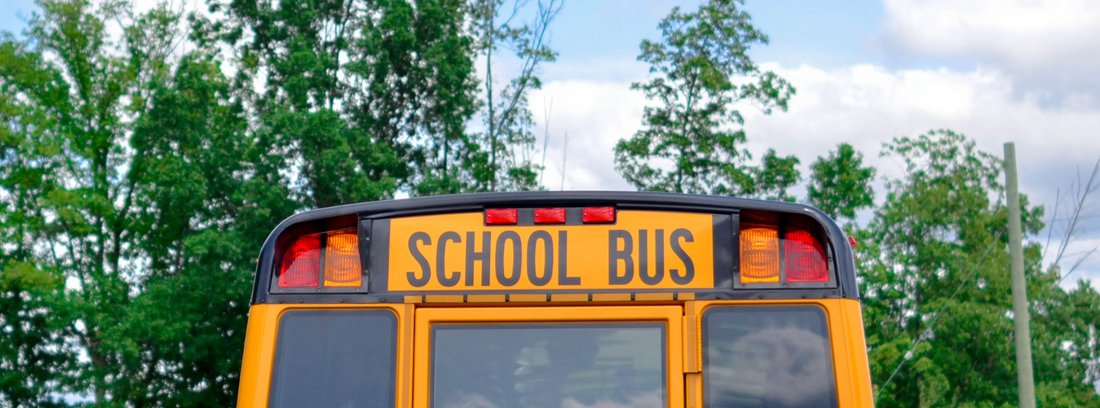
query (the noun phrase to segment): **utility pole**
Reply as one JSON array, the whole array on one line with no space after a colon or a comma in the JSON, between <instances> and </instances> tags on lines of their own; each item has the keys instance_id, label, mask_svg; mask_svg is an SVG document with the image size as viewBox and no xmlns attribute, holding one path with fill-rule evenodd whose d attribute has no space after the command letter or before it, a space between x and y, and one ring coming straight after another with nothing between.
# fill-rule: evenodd
<instances>
[{"instance_id":1,"label":"utility pole","mask_svg":"<svg viewBox=\"0 0 1100 408\"><path fill-rule=\"evenodd\" d=\"M1005 156L1004 160L1008 205L1009 248L1011 259L1011 287L1014 313L1016 358L1018 379L1019 408L1035 408L1035 399L1029 322L1030 318L1027 298L1022 243L1021 214L1019 198L1016 159L1014 142L1004 143Z\"/></svg>"}]
</instances>

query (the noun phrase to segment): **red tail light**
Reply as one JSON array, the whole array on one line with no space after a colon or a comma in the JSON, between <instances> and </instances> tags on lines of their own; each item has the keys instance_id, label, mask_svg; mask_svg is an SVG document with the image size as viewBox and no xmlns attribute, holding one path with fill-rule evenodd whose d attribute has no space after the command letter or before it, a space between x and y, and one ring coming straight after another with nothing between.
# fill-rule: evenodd
<instances>
[{"instance_id":1,"label":"red tail light","mask_svg":"<svg viewBox=\"0 0 1100 408\"><path fill-rule=\"evenodd\" d=\"M490 225L513 225L518 223L518 213L517 209L487 209L485 212L485 224Z\"/></svg>"},{"instance_id":2,"label":"red tail light","mask_svg":"<svg viewBox=\"0 0 1100 408\"><path fill-rule=\"evenodd\" d=\"M363 277L358 246L358 236L356 228L302 236L291 243L283 253L278 278L278 287L283 288L301 288L334 287L357 288L362 286Z\"/></svg>"},{"instance_id":3,"label":"red tail light","mask_svg":"<svg viewBox=\"0 0 1100 408\"><path fill-rule=\"evenodd\" d=\"M279 278L279 286L284 288L301 287L317 287L319 279L321 247L320 234L311 234L299 238L284 252Z\"/></svg>"},{"instance_id":4,"label":"red tail light","mask_svg":"<svg viewBox=\"0 0 1100 408\"><path fill-rule=\"evenodd\" d=\"M812 236L809 232L800 230L788 230L785 236L785 245L787 269L787 282L828 282L829 279L824 250L820 242Z\"/></svg>"},{"instance_id":5,"label":"red tail light","mask_svg":"<svg viewBox=\"0 0 1100 408\"><path fill-rule=\"evenodd\" d=\"M614 207L590 207L582 209L582 223L615 223L615 211Z\"/></svg>"},{"instance_id":6,"label":"red tail light","mask_svg":"<svg viewBox=\"0 0 1100 408\"><path fill-rule=\"evenodd\" d=\"M808 231L791 226L781 229L775 225L745 223L741 225L740 238L740 283L748 285L763 284L828 283L830 278L824 246L821 241Z\"/></svg>"},{"instance_id":7,"label":"red tail light","mask_svg":"<svg viewBox=\"0 0 1100 408\"><path fill-rule=\"evenodd\" d=\"M566 222L566 210L563 208L541 208L534 210L534 223L539 224L562 224Z\"/></svg>"}]
</instances>

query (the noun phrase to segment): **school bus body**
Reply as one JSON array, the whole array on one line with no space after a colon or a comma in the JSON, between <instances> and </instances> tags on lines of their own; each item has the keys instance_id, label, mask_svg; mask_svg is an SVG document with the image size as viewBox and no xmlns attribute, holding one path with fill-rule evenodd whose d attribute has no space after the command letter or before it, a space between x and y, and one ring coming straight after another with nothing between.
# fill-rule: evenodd
<instances>
[{"instance_id":1,"label":"school bus body","mask_svg":"<svg viewBox=\"0 0 1100 408\"><path fill-rule=\"evenodd\" d=\"M679 195L628 193L525 193L435 197L329 208L296 215L279 226L263 246L250 311L238 400L239 407L325 406L386 407L637 407L872 407L870 375L850 247L837 225L813 208L793 204ZM780 265L779 272L768 272L771 264Z\"/></svg>"}]
</instances>

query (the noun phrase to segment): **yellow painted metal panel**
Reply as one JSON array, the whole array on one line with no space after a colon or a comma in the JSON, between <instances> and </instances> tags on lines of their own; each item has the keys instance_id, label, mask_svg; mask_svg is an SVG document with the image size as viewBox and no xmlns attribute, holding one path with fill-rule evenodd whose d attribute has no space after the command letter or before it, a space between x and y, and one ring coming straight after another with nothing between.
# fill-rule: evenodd
<instances>
[{"instance_id":1,"label":"yellow painted metal panel","mask_svg":"<svg viewBox=\"0 0 1100 408\"><path fill-rule=\"evenodd\" d=\"M430 324L437 322L446 323L600 322L633 321L666 322L668 329L669 400L672 407L703 406L701 316L707 307L723 305L815 305L824 309L827 319L839 407L872 408L873 401L859 301L844 299L820 299L815 300L736 300L686 301L683 306L652 306L624 303L620 306L556 306L552 303L534 303L524 306L496 307L470 307L463 303L442 304L434 308L425 308L426 304L366 305L256 305L251 308L239 389L238 406L258 408L267 406L280 315L289 310L314 309L387 309L396 314L398 322L397 408L426 408L430 361ZM593 294L594 301L629 300L630 293ZM546 301L546 294L512 294L512 300ZM487 302L503 300L503 295L470 295L469 301ZM574 294L577 299L587 294Z\"/></svg>"},{"instance_id":2,"label":"yellow painted metal panel","mask_svg":"<svg viewBox=\"0 0 1100 408\"><path fill-rule=\"evenodd\" d=\"M588 294L584 293L563 293L561 294L551 294L551 301L556 302L588 302Z\"/></svg>"},{"instance_id":3,"label":"yellow painted metal panel","mask_svg":"<svg viewBox=\"0 0 1100 408\"><path fill-rule=\"evenodd\" d=\"M425 295L425 303L460 303L464 302L464 295Z\"/></svg>"},{"instance_id":4,"label":"yellow painted metal panel","mask_svg":"<svg viewBox=\"0 0 1100 408\"><path fill-rule=\"evenodd\" d=\"M634 299L637 301L672 301L674 296L673 293L650 293L643 292L639 293L636 293Z\"/></svg>"},{"instance_id":5,"label":"yellow painted metal panel","mask_svg":"<svg viewBox=\"0 0 1100 408\"><path fill-rule=\"evenodd\" d=\"M509 296L509 302L547 302L547 294L513 294Z\"/></svg>"},{"instance_id":6,"label":"yellow painted metal panel","mask_svg":"<svg viewBox=\"0 0 1100 408\"><path fill-rule=\"evenodd\" d=\"M506 302L506 295L502 294L472 294L467 296L467 303L485 303Z\"/></svg>"},{"instance_id":7,"label":"yellow painted metal panel","mask_svg":"<svg viewBox=\"0 0 1100 408\"><path fill-rule=\"evenodd\" d=\"M397 218L390 220L388 289L394 291L548 290L567 289L696 289L713 287L713 215L706 214L666 212L620 211L616 224L505 226L485 226L482 213L466 213ZM473 270L467 271L468 260Z\"/></svg>"},{"instance_id":8,"label":"yellow painted metal panel","mask_svg":"<svg viewBox=\"0 0 1100 408\"><path fill-rule=\"evenodd\" d=\"M626 302L631 301L632 297L631 293L597 293L593 295L593 301L603 301Z\"/></svg>"},{"instance_id":9,"label":"yellow painted metal panel","mask_svg":"<svg viewBox=\"0 0 1100 408\"><path fill-rule=\"evenodd\" d=\"M841 309L841 321L844 328L844 337L848 344L845 348L848 352L851 370L849 379L851 384L853 407L873 407L873 390L868 358L863 319L859 302L855 300L845 299L838 301Z\"/></svg>"}]
</instances>

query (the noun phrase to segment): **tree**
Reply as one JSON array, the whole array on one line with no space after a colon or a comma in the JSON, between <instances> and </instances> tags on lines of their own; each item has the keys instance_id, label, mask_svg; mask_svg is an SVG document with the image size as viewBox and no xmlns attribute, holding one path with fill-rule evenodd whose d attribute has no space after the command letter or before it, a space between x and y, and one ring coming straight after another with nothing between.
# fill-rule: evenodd
<instances>
[{"instance_id":1,"label":"tree","mask_svg":"<svg viewBox=\"0 0 1100 408\"><path fill-rule=\"evenodd\" d=\"M529 158L533 141L528 126L532 123L525 99L530 90L540 87L535 71L541 62L553 60L555 54L546 47L548 27L562 5L557 0L540 4L535 24L516 26L512 18L498 22L503 1L424 0L367 2L356 0L263 0L227 1L211 0L211 9L228 13L225 19L200 23L210 41L220 41L236 51L232 59L238 70L236 93L259 118L253 131L270 151L264 156L274 161L269 165L282 170L295 198L306 208L391 198L400 190L416 195L533 188L537 169ZM495 89L492 60L502 45L515 50L523 65L519 75L502 90ZM480 88L474 61L478 55L486 58L484 88ZM477 133L467 129L481 111L488 131ZM255 84L262 84L258 93L251 90ZM526 2L515 3L517 13Z\"/></svg>"},{"instance_id":2,"label":"tree","mask_svg":"<svg viewBox=\"0 0 1100 408\"><path fill-rule=\"evenodd\" d=\"M44 187L44 169L28 166L28 162L43 145L37 142L45 138L40 132L27 132L49 121L33 110L33 97L55 98L57 90L43 89L51 77L37 70L43 63L38 55L26 52L26 44L5 33L0 41L0 119L8 125L0 128L0 334L0 405L17 408L55 406L50 395L64 388L57 373L66 371L76 362L75 355L57 334L65 329L69 320L62 314L59 299L64 283L58 272L35 262L36 249L34 237L42 227L43 216L26 205L39 197ZM39 91L30 95L20 95L26 83L36 84L33 88Z\"/></svg>"},{"instance_id":3,"label":"tree","mask_svg":"<svg viewBox=\"0 0 1100 408\"><path fill-rule=\"evenodd\" d=\"M819 157L811 166L811 175L807 191L807 202L835 218L845 218L852 220L859 209L868 208L874 204L874 192L870 183L875 175L875 168L862 166L863 155L847 143L842 143L826 157Z\"/></svg>"},{"instance_id":4,"label":"tree","mask_svg":"<svg viewBox=\"0 0 1100 408\"><path fill-rule=\"evenodd\" d=\"M643 41L638 59L649 64L653 78L649 82L632 84L632 89L643 91L648 99L658 104L645 109L643 122L645 127L630 138L621 140L616 146L616 167L626 180L640 190L726 195L753 195L755 179L774 180L787 177L756 176L744 163L752 157L741 145L747 140L742 125L744 116L732 106L745 102L755 103L769 114L775 107L784 110L795 89L776 74L758 68L747 53L753 44L767 44L768 38L752 25L750 16L739 8L743 0L709 0L693 13L682 13L678 6L659 23L664 42Z\"/></svg>"},{"instance_id":5,"label":"tree","mask_svg":"<svg viewBox=\"0 0 1100 408\"><path fill-rule=\"evenodd\" d=\"M216 32L203 37L215 37L234 49L236 95L257 115L257 125L251 130L269 151L258 158L273 161L265 165L277 171L296 170L290 174L274 176L279 185L289 186L294 198L307 207L319 207L391 197L412 170L408 160L411 146L402 138L418 126L418 102L423 83L415 78L415 61L410 59L414 40L411 4L404 2L381 2L365 5L349 0L329 0L313 2L252 0L236 2L210 1L211 10L226 12L227 18L212 23L202 22L199 26ZM260 83L258 92L251 91Z\"/></svg>"},{"instance_id":6,"label":"tree","mask_svg":"<svg viewBox=\"0 0 1100 408\"><path fill-rule=\"evenodd\" d=\"M6 206L25 216L19 238L26 254L23 269L52 273L46 279L58 282L72 281L76 288L65 292L47 309L64 320L62 330L54 333L87 354L90 362L81 364L77 370L52 373L56 380L73 390L91 391L100 403L116 397L118 384L137 379L116 377L134 366L124 367L114 330L122 325L130 298L124 268L123 232L118 228L130 214L134 181L118 171L126 159L121 145L129 126L124 116L144 111L143 100L153 83L161 79L166 37L154 36L173 21L163 8L131 20L120 3L96 11L85 1L41 2L42 14L33 16L25 41L6 38L3 65L5 98L14 105L3 113L10 145L17 146L15 160L5 162L5 173L37 174L38 180L23 178L9 180L15 193L4 194ZM125 21L122 41L108 36L105 23L118 18ZM123 55L112 54L114 46L122 49ZM75 354L72 346L62 350Z\"/></svg>"},{"instance_id":7,"label":"tree","mask_svg":"<svg viewBox=\"0 0 1100 408\"><path fill-rule=\"evenodd\" d=\"M145 13L134 13L127 2L109 2L98 8L83 0L41 1L42 14L33 17L23 40L8 35L0 46L0 100L4 101L0 207L5 209L2 227L5 293L15 293L0 314L27 317L18 323L26 335L12 336L18 350L28 353L25 389L0 388L1 397L17 406L46 404L62 392L91 397L93 406L229 406L233 405L254 255L271 225L294 211L276 200L288 196L276 186L255 187L264 180L248 178L264 170L244 161L255 156L256 147L246 135L248 121L241 106L232 102L229 81L223 77L212 47L180 53L177 47L187 34L180 13L161 2Z\"/></svg>"},{"instance_id":8,"label":"tree","mask_svg":"<svg viewBox=\"0 0 1100 408\"><path fill-rule=\"evenodd\" d=\"M19 210L9 212L0 209L0 246L11 249L0 252L0 331L0 392L0 406L17 408L61 406L52 395L64 388L57 381L57 374L68 371L76 361L72 352L57 334L65 329L67 320L59 314L57 297L64 288L55 271L42 271L33 261L31 248L27 247L25 237L28 228L24 223L31 219ZM34 181L30 174L12 174L18 172L4 172L4 191L18 197L14 200L24 199L30 194L18 187L33 185ZM4 164L16 159L8 157L0 160ZM20 180L20 186L15 186L14 180ZM3 146L6 151L15 146ZM0 168L6 170L11 168L5 165Z\"/></svg>"},{"instance_id":9,"label":"tree","mask_svg":"<svg viewBox=\"0 0 1100 408\"><path fill-rule=\"evenodd\" d=\"M426 49L417 53L424 56L421 75L429 78L433 96L424 99L425 109L425 130L415 143L423 146L414 152L415 171L409 186L411 195L429 195L467 192L474 189L472 163L482 156L478 140L466 129L478 109L478 84L473 56L476 52L476 35L470 33L464 28L467 22L473 20L470 6L460 1L442 1L438 2L420 2L417 7L419 17L417 27L432 34L417 37L438 37Z\"/></svg>"},{"instance_id":10,"label":"tree","mask_svg":"<svg viewBox=\"0 0 1100 408\"><path fill-rule=\"evenodd\" d=\"M934 131L914 138L900 137L885 145L883 155L902 159L907 167L904 177L888 180L886 200L866 229L856 232L862 244L857 247L867 335L877 407L1012 406L1017 402L1013 356L1007 245L1007 212L1000 183L1002 164L997 157L976 149L974 142L952 131ZM1084 368L1090 344L1081 329L1072 329L1070 299L1084 294L1066 294L1040 266L1040 247L1033 243L1025 249L1029 295L1032 301L1034 358L1037 385L1043 400L1068 406L1098 406L1097 394L1085 383ZM1042 227L1043 208L1031 206L1021 197L1024 230L1035 235Z\"/></svg>"},{"instance_id":11,"label":"tree","mask_svg":"<svg viewBox=\"0 0 1100 408\"><path fill-rule=\"evenodd\" d=\"M231 102L232 89L209 51L187 55L180 63L170 82L156 91L151 108L135 125L131 144L136 151L131 170L136 180L135 204L142 209L126 227L134 231L134 249L140 253L148 271L139 295L133 300L120 337L140 354L152 356L142 370L148 388L131 389L133 405L217 407L234 405L255 255L271 225L290 215L297 204L287 199L286 190L276 185L256 185L259 180L244 177L255 169L247 159L259 148L247 135L247 122L239 105Z\"/></svg>"},{"instance_id":12,"label":"tree","mask_svg":"<svg viewBox=\"0 0 1100 408\"><path fill-rule=\"evenodd\" d=\"M800 173L796 167L800 162L795 156L778 157L774 149L768 149L762 158L760 166L751 170L754 178L748 195L770 200L794 202L796 198L786 193L788 189L798 184L801 178Z\"/></svg>"},{"instance_id":13,"label":"tree","mask_svg":"<svg viewBox=\"0 0 1100 408\"><path fill-rule=\"evenodd\" d=\"M528 1L517 1L511 4L512 10L505 15L505 2L501 0L472 0L472 23L477 55L484 58L485 64L482 70L484 98L480 101L483 130L477 137L479 149L466 162L472 177L467 188L476 191L506 191L537 189L537 176L542 169L534 160L534 137L531 130L535 122L528 106L529 91L541 89L541 82L537 75L538 69L543 63L555 61L557 55L549 46L549 28L563 6L563 1L555 0L537 1L532 22L519 22ZM494 73L499 73L492 61L499 56L501 47L514 51L514 60L519 66L518 73L502 88L498 88Z\"/></svg>"}]
</instances>

